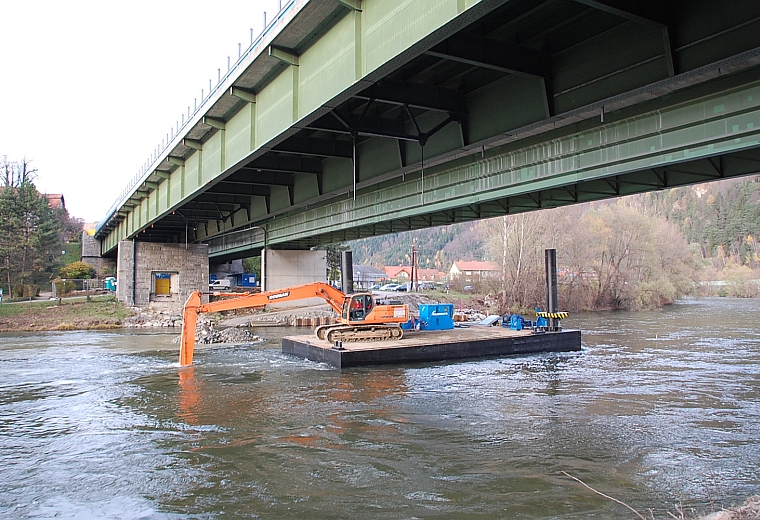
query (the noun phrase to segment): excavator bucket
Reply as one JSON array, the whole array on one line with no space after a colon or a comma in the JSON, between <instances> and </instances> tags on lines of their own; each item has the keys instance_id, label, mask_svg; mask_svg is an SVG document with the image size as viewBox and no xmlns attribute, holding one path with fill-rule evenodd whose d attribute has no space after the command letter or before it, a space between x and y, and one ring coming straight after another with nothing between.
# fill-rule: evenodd
<instances>
[{"instance_id":1,"label":"excavator bucket","mask_svg":"<svg viewBox=\"0 0 760 520\"><path fill-rule=\"evenodd\" d=\"M179 362L181 366L191 365L193 361L195 334L198 315L198 310L201 304L201 296L199 292L193 292L188 299L185 305L183 313L183 321L180 347Z\"/></svg>"}]
</instances>

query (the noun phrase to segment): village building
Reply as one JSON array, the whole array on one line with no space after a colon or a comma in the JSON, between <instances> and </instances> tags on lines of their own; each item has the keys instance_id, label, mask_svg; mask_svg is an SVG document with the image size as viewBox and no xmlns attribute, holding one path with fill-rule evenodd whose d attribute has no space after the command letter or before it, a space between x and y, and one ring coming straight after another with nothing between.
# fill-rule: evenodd
<instances>
[{"instance_id":1,"label":"village building","mask_svg":"<svg viewBox=\"0 0 760 520\"><path fill-rule=\"evenodd\" d=\"M411 281L412 273L412 266L385 266L384 268L387 279L396 281L399 283L405 283ZM446 279L446 273L436 269L418 268L416 270L417 275L416 276L418 283L427 282L432 283L441 282Z\"/></svg>"},{"instance_id":2,"label":"village building","mask_svg":"<svg viewBox=\"0 0 760 520\"><path fill-rule=\"evenodd\" d=\"M498 276L500 271L499 267L495 262L487 261L455 261L449 271L449 279L453 281L458 281L462 283L475 283L487 278Z\"/></svg>"},{"instance_id":3,"label":"village building","mask_svg":"<svg viewBox=\"0 0 760 520\"><path fill-rule=\"evenodd\" d=\"M354 290L368 290L371 286L379 283L386 278L386 272L370 266L353 264L353 276Z\"/></svg>"},{"instance_id":4,"label":"village building","mask_svg":"<svg viewBox=\"0 0 760 520\"><path fill-rule=\"evenodd\" d=\"M49 207L55 210L60 209L65 209L65 202L63 194L45 194Z\"/></svg>"}]
</instances>

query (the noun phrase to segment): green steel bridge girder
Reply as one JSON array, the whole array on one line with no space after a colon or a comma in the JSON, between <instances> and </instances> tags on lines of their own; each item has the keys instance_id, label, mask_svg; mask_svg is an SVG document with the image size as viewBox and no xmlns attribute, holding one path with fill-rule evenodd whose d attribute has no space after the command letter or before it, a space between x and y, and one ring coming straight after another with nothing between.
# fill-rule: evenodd
<instances>
[{"instance_id":1,"label":"green steel bridge girder","mask_svg":"<svg viewBox=\"0 0 760 520\"><path fill-rule=\"evenodd\" d=\"M504 146L502 150L491 150L487 157L474 156L408 175L406 182L368 193L363 193L291 216L271 221L267 226L267 241L272 245L302 241L304 246L386 233L553 207L753 173L760 170L760 81L727 91L632 117L561 136L554 136L539 143L521 147ZM235 254L236 248L211 240L210 256ZM241 250L264 246L260 231L256 240L247 242Z\"/></svg>"},{"instance_id":2,"label":"green steel bridge girder","mask_svg":"<svg viewBox=\"0 0 760 520\"><path fill-rule=\"evenodd\" d=\"M125 190L96 231L104 255L114 255L120 240L131 239L159 242L209 242L211 256L220 259L250 256L266 244L278 248L304 248L375 235L559 206L756 172L760 55L760 3L743 2L726 10L707 0L673 3L642 0L287 0L278 28L250 49L138 179Z\"/></svg>"}]
</instances>

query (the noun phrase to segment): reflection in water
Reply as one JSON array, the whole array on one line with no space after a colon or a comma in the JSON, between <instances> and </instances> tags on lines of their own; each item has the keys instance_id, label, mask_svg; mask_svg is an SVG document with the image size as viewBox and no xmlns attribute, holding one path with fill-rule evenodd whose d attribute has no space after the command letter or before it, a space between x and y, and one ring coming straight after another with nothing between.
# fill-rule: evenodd
<instances>
[{"instance_id":1,"label":"reflection in water","mask_svg":"<svg viewBox=\"0 0 760 520\"><path fill-rule=\"evenodd\" d=\"M0 514L11 517L200 518L589 518L628 518L629 511L584 489L563 475L563 470L642 511L652 508L658 519L678 503L703 509L741 501L760 489L757 461L760 450L760 376L760 332L748 318L760 310L760 302L712 299L689 302L647 313L601 313L570 318L564 325L584 330L584 349L581 353L539 355L445 363L338 370L280 354L278 338L294 329L266 329L270 342L250 347L217 347L198 350L195 366L179 368L172 335L84 332L0 337Z\"/></svg>"},{"instance_id":2,"label":"reflection in water","mask_svg":"<svg viewBox=\"0 0 760 520\"><path fill-rule=\"evenodd\" d=\"M195 375L196 367L193 365L179 368L178 372L179 378L179 401L178 406L180 419L189 425L198 425L198 409L201 399L202 389Z\"/></svg>"}]
</instances>

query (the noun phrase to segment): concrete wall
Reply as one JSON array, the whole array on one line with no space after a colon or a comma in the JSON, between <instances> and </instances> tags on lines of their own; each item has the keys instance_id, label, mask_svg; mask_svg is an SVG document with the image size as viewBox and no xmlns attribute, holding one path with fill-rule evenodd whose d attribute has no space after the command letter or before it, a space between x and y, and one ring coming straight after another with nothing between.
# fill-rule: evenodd
<instances>
[{"instance_id":1,"label":"concrete wall","mask_svg":"<svg viewBox=\"0 0 760 520\"><path fill-rule=\"evenodd\" d=\"M181 310L184 303L191 292L197 290L208 291L208 247L204 244L167 244L143 242L123 241L118 245L117 298L125 304L143 307L172 310ZM166 275L169 279L170 293L165 295L156 294L156 274Z\"/></svg>"},{"instance_id":2,"label":"concrete wall","mask_svg":"<svg viewBox=\"0 0 760 520\"><path fill-rule=\"evenodd\" d=\"M264 271L266 275L266 287L267 291L313 282L326 282L326 252L321 250L316 251L288 250L264 250ZM325 303L320 297L311 299L280 303L271 306L298 306Z\"/></svg>"},{"instance_id":3,"label":"concrete wall","mask_svg":"<svg viewBox=\"0 0 760 520\"><path fill-rule=\"evenodd\" d=\"M215 275L219 279L226 278L230 275L240 274L244 274L242 259L232 260L232 261L220 264L210 264L209 270L211 275Z\"/></svg>"},{"instance_id":4,"label":"concrete wall","mask_svg":"<svg viewBox=\"0 0 760 520\"><path fill-rule=\"evenodd\" d=\"M110 258L105 258L100 256L100 241L83 230L81 240L82 246L81 257L81 261L93 267L96 271L96 277L101 278L114 275L116 271L116 263L114 259Z\"/></svg>"}]
</instances>

